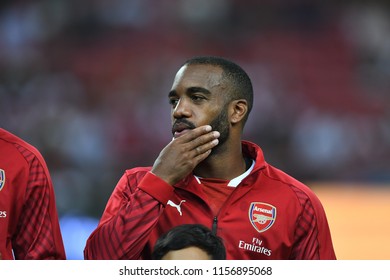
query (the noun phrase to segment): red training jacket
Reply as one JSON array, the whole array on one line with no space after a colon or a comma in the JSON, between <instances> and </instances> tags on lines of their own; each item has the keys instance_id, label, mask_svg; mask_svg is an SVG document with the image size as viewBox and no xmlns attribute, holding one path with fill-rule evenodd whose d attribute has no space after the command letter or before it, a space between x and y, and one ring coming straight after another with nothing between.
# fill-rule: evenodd
<instances>
[{"instance_id":1,"label":"red training jacket","mask_svg":"<svg viewBox=\"0 0 390 280\"><path fill-rule=\"evenodd\" d=\"M159 236L173 227L185 223L200 223L214 229L219 236L224 240L227 252L227 259L239 260L244 259L336 259L326 215L320 201L311 189L278 169L266 163L260 147L244 140L242 144L244 154L256 161L254 169L235 189L227 199L215 217L201 186L193 175L188 176L173 187L150 172L150 168L136 168L127 170L118 183L110 197L98 226L88 239L84 251L85 259L150 259L151 251Z\"/></svg>"}]
</instances>

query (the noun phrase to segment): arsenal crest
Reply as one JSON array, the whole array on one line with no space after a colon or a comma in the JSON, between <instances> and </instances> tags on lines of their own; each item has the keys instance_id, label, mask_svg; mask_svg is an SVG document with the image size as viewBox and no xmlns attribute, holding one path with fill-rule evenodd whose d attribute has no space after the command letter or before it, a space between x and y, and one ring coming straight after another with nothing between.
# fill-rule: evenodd
<instances>
[{"instance_id":1,"label":"arsenal crest","mask_svg":"<svg viewBox=\"0 0 390 280\"><path fill-rule=\"evenodd\" d=\"M276 217L276 209L277 208L272 205L266 203L258 202L252 202L249 208L249 219L254 228L259 232L263 232L267 230L274 224Z\"/></svg>"},{"instance_id":2,"label":"arsenal crest","mask_svg":"<svg viewBox=\"0 0 390 280\"><path fill-rule=\"evenodd\" d=\"M0 191L1 191L5 183L5 171L2 169L0 169Z\"/></svg>"}]
</instances>

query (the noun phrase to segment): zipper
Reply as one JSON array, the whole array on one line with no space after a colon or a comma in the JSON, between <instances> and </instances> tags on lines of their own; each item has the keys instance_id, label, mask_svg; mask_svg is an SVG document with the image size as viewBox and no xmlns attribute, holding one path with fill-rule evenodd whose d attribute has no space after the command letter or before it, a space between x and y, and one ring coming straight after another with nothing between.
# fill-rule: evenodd
<instances>
[{"instance_id":1,"label":"zipper","mask_svg":"<svg viewBox=\"0 0 390 280\"><path fill-rule=\"evenodd\" d=\"M213 220L212 229L212 233L216 235L217 231L217 226L218 220L216 215Z\"/></svg>"}]
</instances>

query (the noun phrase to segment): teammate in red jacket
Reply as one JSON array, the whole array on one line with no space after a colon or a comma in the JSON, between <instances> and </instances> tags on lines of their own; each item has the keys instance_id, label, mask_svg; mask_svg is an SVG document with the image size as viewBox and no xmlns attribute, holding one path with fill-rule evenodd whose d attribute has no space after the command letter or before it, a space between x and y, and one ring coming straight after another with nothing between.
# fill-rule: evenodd
<instances>
[{"instance_id":1,"label":"teammate in red jacket","mask_svg":"<svg viewBox=\"0 0 390 280\"><path fill-rule=\"evenodd\" d=\"M88 239L84 252L85 259L149 259L157 238L175 226L182 224L205 224L224 240L228 259L336 259L329 228L324 210L319 200L310 188L269 164L264 159L262 150L255 144L241 139L243 128L253 104L253 91L250 79L240 66L224 58L212 57L197 57L186 61L177 73L168 96L171 106L173 140L162 150L152 167L126 170L110 197L98 226Z\"/></svg>"},{"instance_id":2,"label":"teammate in red jacket","mask_svg":"<svg viewBox=\"0 0 390 280\"><path fill-rule=\"evenodd\" d=\"M39 260L48 259L65 259L66 257L58 219L53 186L45 161L37 149L16 136L5 130L0 128L0 253L1 259Z\"/></svg>"}]
</instances>

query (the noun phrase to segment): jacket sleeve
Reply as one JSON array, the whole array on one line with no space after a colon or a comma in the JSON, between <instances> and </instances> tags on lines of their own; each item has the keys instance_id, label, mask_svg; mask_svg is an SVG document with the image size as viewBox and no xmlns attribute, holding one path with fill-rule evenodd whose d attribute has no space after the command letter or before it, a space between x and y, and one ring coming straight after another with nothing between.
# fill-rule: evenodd
<instances>
[{"instance_id":1,"label":"jacket sleeve","mask_svg":"<svg viewBox=\"0 0 390 280\"><path fill-rule=\"evenodd\" d=\"M298 199L300 200L301 206L301 213L296 225L295 236L295 244L290 257L291 259L312 260L336 260L336 258L332 242L330 229L327 220L324 208L319 200L314 193L310 192L297 192Z\"/></svg>"},{"instance_id":2,"label":"jacket sleeve","mask_svg":"<svg viewBox=\"0 0 390 280\"><path fill-rule=\"evenodd\" d=\"M19 147L20 151L23 155L28 163L29 167L24 206L18 222L17 233L12 240L15 259L53 260L54 259L62 260L66 259L65 251L61 234L55 200L54 190L47 166L39 152L33 153L23 147Z\"/></svg>"},{"instance_id":3,"label":"jacket sleeve","mask_svg":"<svg viewBox=\"0 0 390 280\"><path fill-rule=\"evenodd\" d=\"M160 216L167 202L173 193L174 188L161 179L150 172L146 172L145 176L141 176L137 169L126 171L117 184L107 204L98 226L92 233L88 239L84 251L84 259L140 259L143 250L148 241L150 234L157 223Z\"/></svg>"}]
</instances>

